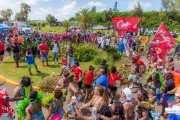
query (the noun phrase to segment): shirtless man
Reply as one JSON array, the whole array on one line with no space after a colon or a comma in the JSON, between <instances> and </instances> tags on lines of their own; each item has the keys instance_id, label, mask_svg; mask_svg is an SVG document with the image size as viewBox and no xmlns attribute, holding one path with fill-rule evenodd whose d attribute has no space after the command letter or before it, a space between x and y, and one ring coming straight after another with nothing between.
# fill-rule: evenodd
<instances>
[{"instance_id":1,"label":"shirtless man","mask_svg":"<svg viewBox=\"0 0 180 120\"><path fill-rule=\"evenodd\" d=\"M131 66L130 75L128 77L128 86L129 88L133 88L133 84L137 85L138 87L139 85L140 84L136 81L138 80L137 75L137 71L138 67L137 63L137 59L133 58L132 59L132 63L131 64L127 64L124 66ZM129 84L131 83L133 82L133 83L130 87Z\"/></svg>"},{"instance_id":2,"label":"shirtless man","mask_svg":"<svg viewBox=\"0 0 180 120\"><path fill-rule=\"evenodd\" d=\"M133 98L132 97L132 93L131 89L127 88L123 89L122 95L125 99L126 100L123 105L124 109L124 116L126 120L134 120L135 119L134 112L135 107L136 109L137 101Z\"/></svg>"}]
</instances>

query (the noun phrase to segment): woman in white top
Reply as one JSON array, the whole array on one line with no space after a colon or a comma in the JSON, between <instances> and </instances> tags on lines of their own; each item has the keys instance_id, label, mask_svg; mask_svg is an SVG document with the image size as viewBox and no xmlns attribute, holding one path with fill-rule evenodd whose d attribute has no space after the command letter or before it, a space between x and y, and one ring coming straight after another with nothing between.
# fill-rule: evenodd
<instances>
[{"instance_id":1,"label":"woman in white top","mask_svg":"<svg viewBox=\"0 0 180 120\"><path fill-rule=\"evenodd\" d=\"M106 44L105 43L107 49L110 45L110 40L109 35L107 38L106 36L106 40L105 42Z\"/></svg>"}]
</instances>

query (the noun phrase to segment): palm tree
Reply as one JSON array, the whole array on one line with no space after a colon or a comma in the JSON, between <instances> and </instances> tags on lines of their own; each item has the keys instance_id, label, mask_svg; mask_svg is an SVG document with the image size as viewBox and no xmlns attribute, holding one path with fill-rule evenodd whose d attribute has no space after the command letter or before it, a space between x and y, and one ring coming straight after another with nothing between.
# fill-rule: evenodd
<instances>
[{"instance_id":1,"label":"palm tree","mask_svg":"<svg viewBox=\"0 0 180 120\"><path fill-rule=\"evenodd\" d=\"M29 12L31 12L31 8L28 4L24 3L22 3L21 6L21 13L23 14L25 21L27 21Z\"/></svg>"},{"instance_id":2,"label":"palm tree","mask_svg":"<svg viewBox=\"0 0 180 120\"><path fill-rule=\"evenodd\" d=\"M51 26L52 24L53 23L57 21L55 17L53 15L49 14L46 16L46 21L50 23Z\"/></svg>"},{"instance_id":3,"label":"palm tree","mask_svg":"<svg viewBox=\"0 0 180 120\"><path fill-rule=\"evenodd\" d=\"M23 13L19 12L17 14L16 12L15 19L15 20L20 21L25 21L25 19Z\"/></svg>"},{"instance_id":4,"label":"palm tree","mask_svg":"<svg viewBox=\"0 0 180 120\"><path fill-rule=\"evenodd\" d=\"M69 20L65 20L63 23L63 25L66 29L67 31L70 26L70 24Z\"/></svg>"},{"instance_id":5,"label":"palm tree","mask_svg":"<svg viewBox=\"0 0 180 120\"><path fill-rule=\"evenodd\" d=\"M13 13L11 9L7 9L6 12L8 20L9 21Z\"/></svg>"},{"instance_id":6,"label":"palm tree","mask_svg":"<svg viewBox=\"0 0 180 120\"><path fill-rule=\"evenodd\" d=\"M5 10L1 10L0 13L2 17L4 20L5 21L7 21L7 15Z\"/></svg>"},{"instance_id":7,"label":"palm tree","mask_svg":"<svg viewBox=\"0 0 180 120\"><path fill-rule=\"evenodd\" d=\"M82 9L76 14L76 18L81 24L81 25L84 29L85 31L90 24L92 25L94 22L93 16L93 12L89 11L89 9L84 8Z\"/></svg>"}]
</instances>

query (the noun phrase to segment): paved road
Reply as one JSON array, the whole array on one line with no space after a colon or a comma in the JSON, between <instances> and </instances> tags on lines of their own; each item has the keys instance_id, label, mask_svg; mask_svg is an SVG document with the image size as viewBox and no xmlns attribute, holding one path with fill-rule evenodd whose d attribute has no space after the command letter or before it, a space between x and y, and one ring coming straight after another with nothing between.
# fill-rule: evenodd
<instances>
[{"instance_id":1,"label":"paved road","mask_svg":"<svg viewBox=\"0 0 180 120\"><path fill-rule=\"evenodd\" d=\"M6 88L6 89L9 94L9 96L12 96L13 95L14 87L4 83L3 84L1 80L0 83L1 84L2 84L0 87L2 88ZM119 94L121 90L121 88L119 88L116 96L116 100L118 100L120 95ZM179 63L178 63L176 59L174 63L175 63L175 65L176 69L178 67L180 67ZM159 112L161 112L161 106L156 106L156 110ZM148 61L147 60L145 57L140 58L147 64ZM64 103L64 110L67 110L67 105L68 104ZM47 110L43 108L43 112L45 116L47 112ZM15 102L12 102L10 103L13 108L15 106ZM90 111L88 110L83 111L87 114L87 113L90 114ZM82 100L79 104L79 106L82 106L83 102L82 104ZM145 83L145 79L142 79L142 83ZM133 95L136 99L136 94L134 94ZM8 56L6 52L5 57L7 57ZM16 119L14 120L17 120L17 116Z\"/></svg>"}]
</instances>

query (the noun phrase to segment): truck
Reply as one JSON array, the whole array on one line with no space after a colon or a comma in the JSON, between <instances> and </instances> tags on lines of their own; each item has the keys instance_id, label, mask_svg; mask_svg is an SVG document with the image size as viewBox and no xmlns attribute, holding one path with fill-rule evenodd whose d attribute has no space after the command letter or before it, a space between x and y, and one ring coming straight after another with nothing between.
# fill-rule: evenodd
<instances>
[{"instance_id":1,"label":"truck","mask_svg":"<svg viewBox=\"0 0 180 120\"><path fill-rule=\"evenodd\" d=\"M26 22L22 21L16 21L12 23L13 28L14 27L19 31L29 34L33 33L33 30L31 26L26 24Z\"/></svg>"}]
</instances>

